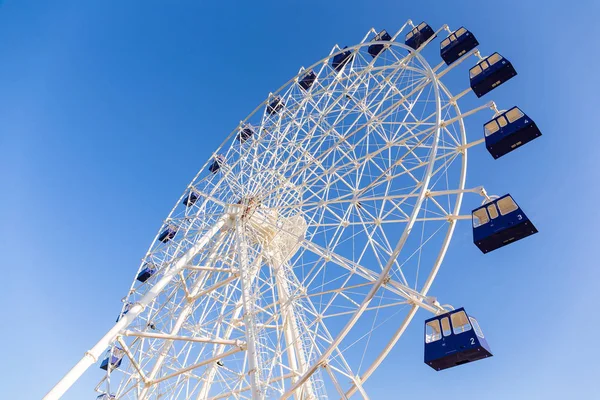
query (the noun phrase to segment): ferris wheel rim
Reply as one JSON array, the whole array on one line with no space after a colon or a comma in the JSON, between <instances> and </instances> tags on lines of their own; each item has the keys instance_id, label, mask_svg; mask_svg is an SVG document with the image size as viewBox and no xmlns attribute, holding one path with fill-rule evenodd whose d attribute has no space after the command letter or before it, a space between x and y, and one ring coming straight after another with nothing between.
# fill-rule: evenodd
<instances>
[{"instance_id":1,"label":"ferris wheel rim","mask_svg":"<svg viewBox=\"0 0 600 400\"><path fill-rule=\"evenodd\" d=\"M388 356L420 308L436 314L426 321L425 364L437 370L451 368L457 353L471 358L472 348L439 358L436 341L445 336L444 319L462 317L475 334L483 339L478 323L463 310L427 296L445 258L459 220L472 220L474 241L483 254L505 245L477 228L478 208L467 215L460 215L464 193L471 192L484 197L482 205L501 197L488 195L483 185L465 190L468 148L483 143L495 159L507 153L504 148L494 154L485 123L485 138L467 142L464 118L488 107L499 114L494 101L462 113L457 101L472 90L478 98L517 74L508 60L488 71L485 84L475 84L470 72L470 88L453 96L440 78L473 54L489 66L502 59L482 59L473 35L452 53L442 51L456 37L446 24L434 32L424 21L416 27L409 19L394 36L371 28L359 44L342 48L336 45L327 56L300 71L269 96L241 121L204 163L167 216L143 258L115 324L44 397L53 400L59 398L109 348L100 366L107 373L95 389L103 399L111 398L111 372L118 368L125 353L129 360L117 376L117 396L170 396L214 400L228 397L260 399L269 392L281 394L281 398L324 399L331 393L347 398L358 392L368 398L363 384ZM444 29L451 34L441 42L441 57L448 67L435 74L445 63L432 67L420 52ZM513 141L514 147L542 134L531 120L532 127ZM480 207L485 215L504 210L500 204ZM493 355L484 339L482 352L467 362ZM384 339L377 329L391 321L397 332L384 331ZM394 41L410 25L405 44ZM340 386L336 376L350 378L349 388ZM538 232L532 224L517 240ZM407 243L417 222L423 230ZM321 369L330 375L329 388L325 387ZM420 275L423 254L429 273ZM406 313L398 327L394 316ZM505 231L515 232L508 217ZM393 228L404 224L398 239ZM511 207L520 208L508 193ZM391 49L409 51L400 56ZM242 146L253 135L251 146ZM461 157L460 172L454 163ZM528 117L515 106L524 121ZM350 349L360 342L358 353ZM332 305L339 293L342 301Z\"/></svg>"},{"instance_id":2,"label":"ferris wheel rim","mask_svg":"<svg viewBox=\"0 0 600 400\"><path fill-rule=\"evenodd\" d=\"M427 67L427 71L431 79L431 84L435 91L436 105L436 118L435 143L437 144L440 134L441 109L440 102L439 86L441 83L436 77L435 73L427 61L417 52L399 43L394 42L393 45L409 51L409 56L413 56L419 60L421 64ZM243 125L262 108L269 102L269 97L258 106L227 136L223 142L217 149L218 151L226 147L235 136ZM362 43L344 49L334 53L313 64L309 69L326 62L332 59L335 55L352 49L353 51L365 47L372 43ZM436 145L436 151L432 151L428 163L428 173L424 179L428 182L432 175L432 169L437 151ZM302 70L294 77L272 94L278 94L303 75L307 69ZM405 233L418 216L419 206L414 209L410 220L405 226ZM206 168L209 162L207 160L201 169L188 186L186 191L194 185L192 185ZM186 193L184 192L169 214L166 220L168 222L181 201L185 197ZM422 200L428 188L428 183L421 186L419 197ZM155 238L150 247L149 252L155 245L157 238ZM447 241L448 244L452 235L450 234ZM379 283L377 290L382 286ZM412 320L412 315L407 324ZM414 315L412 311L408 313ZM464 126L462 130L464 132Z\"/></svg>"},{"instance_id":3,"label":"ferris wheel rim","mask_svg":"<svg viewBox=\"0 0 600 400\"><path fill-rule=\"evenodd\" d=\"M299 79L307 71L312 69L321 64L325 64L335 56L349 50L353 52L373 44L382 44L391 47L397 47L409 52L401 61L413 56L418 59L421 65L425 67L435 78L435 73L428 62L420 53L400 42L375 41L361 43L333 52L306 68L302 67L298 73L269 95L242 120L235 127L216 148L211 154L216 156L221 149L226 148L233 138L234 140L240 128L244 126L253 116L268 104L270 97L277 95ZM209 157L200 168L186 188L169 213L165 221L168 221L181 202L185 197L187 191L192 187L191 183L193 183L206 171L206 167L210 164L212 157ZM154 246L158 237L158 233L150 245L149 250ZM436 130L436 135L439 135L439 126ZM441 110L437 110L438 115ZM436 78L436 86L438 81Z\"/></svg>"},{"instance_id":4,"label":"ferris wheel rim","mask_svg":"<svg viewBox=\"0 0 600 400\"><path fill-rule=\"evenodd\" d=\"M431 67L418 50L416 51L403 44L397 44L401 47L409 51L409 55L414 55L426 69L432 82L432 86L435 94L436 112L435 135L434 143L429 160L425 177L421 181L422 185L418 198L417 203L414 207L409 220L406 224L403 232L394 250L394 254L389 259L384 270L380 272L379 278L372 288L368 296L374 295L382 286L386 277L393 265L393 261L396 259L403 247L399 244L406 240L419 213L429 185L433 170L441 128L441 101L438 84L439 84L436 74ZM317 361L305 372L304 376L308 375L311 371L319 367L331 354L358 321L364 310L360 312L360 306L338 336L330 345L328 349L323 351ZM289 388L281 399L287 399L296 389L300 385L296 384ZM368 305L371 299L365 299L361 305ZM365 46L363 44L351 47L352 48ZM302 378L298 381L302 384ZM351 320L356 317L355 321Z\"/></svg>"},{"instance_id":5,"label":"ferris wheel rim","mask_svg":"<svg viewBox=\"0 0 600 400\"><path fill-rule=\"evenodd\" d=\"M366 382L375 371L387 357L412 321L420 307L416 304L413 304L396 331L390 338L386 346L382 349L380 353L360 377L361 382ZM428 277L421 290L421 295L426 296L430 289L437 275L445 257L456 227L456 220L451 220L443 243L438 254L435 264L431 270ZM454 215L459 215L464 194L462 191L466 185L466 178L468 159L468 148L465 148L461 155L462 163L459 190L453 212ZM461 141L463 145L467 143L466 130L464 123L464 118L459 118L459 123L461 134ZM346 392L347 397L352 396L358 389L354 382ZM442 82L438 81L439 86L448 97L452 99L452 94ZM457 115L461 115L460 108L457 101L451 106L453 106Z\"/></svg>"},{"instance_id":6,"label":"ferris wheel rim","mask_svg":"<svg viewBox=\"0 0 600 400\"><path fill-rule=\"evenodd\" d=\"M313 69L321 64L326 64L336 56L350 50L353 52L369 46L373 44L381 44L390 47L396 47L408 52L400 61L401 62L410 57L415 57L419 62L435 80L434 85L436 92L436 98L439 98L438 88L439 80L427 60L421 55L419 50L415 50L401 42L391 41L374 41L372 42L364 42L342 48L338 47L338 51L332 51L326 56L307 67L301 67L298 73L269 95L250 112L244 119L240 121L211 154L214 155L219 154L220 150L226 148L236 136L241 128L258 112L268 104L270 97L277 95L299 79L305 72ZM179 205L185 198L186 194L193 186L192 184L197 181L201 174L205 172L213 157L209 157L199 169L170 211L168 215L162 222L167 223L175 212ZM137 274L141 271L144 265L146 257L149 255L156 244L160 233L160 228L147 250L138 267ZM129 292L133 291L136 281L134 277ZM440 129L439 124L436 130L436 136L439 136ZM441 111L437 109L436 114L440 115Z\"/></svg>"},{"instance_id":7,"label":"ferris wheel rim","mask_svg":"<svg viewBox=\"0 0 600 400\"><path fill-rule=\"evenodd\" d=\"M427 66L431 71L432 69L426 59L418 52L402 43L398 42L377 41L375 42L367 42L361 43L332 52L327 56L312 64L308 67L302 67L298 73L270 94L260 103L238 124L234 128L224 139L211 154L214 155L219 154L218 152L229 144L231 140L235 138L240 128L244 126L253 116L268 104L270 97L275 96L279 94L293 83L297 82L300 77L302 77L305 72L313 69L321 64L327 64L327 62L337 55L351 50L353 52L369 46L373 44L382 44L391 47L397 47L409 52L401 61L411 56L416 57L422 66ZM191 182L195 182L200 175L205 172L206 168L210 163L210 157L200 168L193 178ZM169 218L186 195L184 192L169 214ZM186 189L190 188L189 184ZM155 243L153 241L151 246ZM431 73L435 76L434 72Z\"/></svg>"}]
</instances>

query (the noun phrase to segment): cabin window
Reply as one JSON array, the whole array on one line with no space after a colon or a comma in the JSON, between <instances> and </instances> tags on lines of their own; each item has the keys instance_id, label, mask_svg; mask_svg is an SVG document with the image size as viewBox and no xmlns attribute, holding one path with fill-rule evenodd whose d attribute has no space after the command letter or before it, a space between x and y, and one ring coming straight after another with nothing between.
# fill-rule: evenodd
<instances>
[{"instance_id":1,"label":"cabin window","mask_svg":"<svg viewBox=\"0 0 600 400\"><path fill-rule=\"evenodd\" d=\"M483 333L476 319L472 317L469 317L469 319L477 336L483 339L484 337Z\"/></svg>"},{"instance_id":2,"label":"cabin window","mask_svg":"<svg viewBox=\"0 0 600 400\"><path fill-rule=\"evenodd\" d=\"M450 322L448 317L444 317L441 321L442 331L444 337L445 337L449 336L452 332L451 331Z\"/></svg>"},{"instance_id":3,"label":"cabin window","mask_svg":"<svg viewBox=\"0 0 600 400\"><path fill-rule=\"evenodd\" d=\"M492 218L490 219L494 219L498 217L498 212L496 206L493 204L492 204L487 207L487 208L489 215Z\"/></svg>"},{"instance_id":4,"label":"cabin window","mask_svg":"<svg viewBox=\"0 0 600 400\"><path fill-rule=\"evenodd\" d=\"M478 75L482 72L481 67L478 65L474 67L470 70L470 77L473 78Z\"/></svg>"},{"instance_id":5,"label":"cabin window","mask_svg":"<svg viewBox=\"0 0 600 400\"><path fill-rule=\"evenodd\" d=\"M120 358L122 358L124 354L124 350L118 347L114 347L110 352L111 352L113 357Z\"/></svg>"},{"instance_id":6,"label":"cabin window","mask_svg":"<svg viewBox=\"0 0 600 400\"><path fill-rule=\"evenodd\" d=\"M437 341L441 339L440 327L439 320L436 319L431 321L426 324L426 343L429 343Z\"/></svg>"},{"instance_id":7,"label":"cabin window","mask_svg":"<svg viewBox=\"0 0 600 400\"><path fill-rule=\"evenodd\" d=\"M422 22L418 27L419 30L422 30L426 28L427 26L428 25L424 22Z\"/></svg>"},{"instance_id":8,"label":"cabin window","mask_svg":"<svg viewBox=\"0 0 600 400\"><path fill-rule=\"evenodd\" d=\"M387 40L383 38L387 35L387 31L384 29L375 36L374 41L380 41Z\"/></svg>"},{"instance_id":9,"label":"cabin window","mask_svg":"<svg viewBox=\"0 0 600 400\"><path fill-rule=\"evenodd\" d=\"M506 116L511 123L523 117L524 115L521 111L521 110L517 108L514 108L512 109L506 113Z\"/></svg>"},{"instance_id":10,"label":"cabin window","mask_svg":"<svg viewBox=\"0 0 600 400\"><path fill-rule=\"evenodd\" d=\"M497 201L497 205L500 211L500 215L505 215L518 209L517 205L514 201L511 196L507 196Z\"/></svg>"},{"instance_id":11,"label":"cabin window","mask_svg":"<svg viewBox=\"0 0 600 400\"><path fill-rule=\"evenodd\" d=\"M406 38L407 40L411 38L413 36L413 32L411 30L406 36Z\"/></svg>"},{"instance_id":12,"label":"cabin window","mask_svg":"<svg viewBox=\"0 0 600 400\"><path fill-rule=\"evenodd\" d=\"M447 38L446 39L442 41L441 46L441 48L445 48L450 42L450 40L451 39Z\"/></svg>"},{"instance_id":13,"label":"cabin window","mask_svg":"<svg viewBox=\"0 0 600 400\"><path fill-rule=\"evenodd\" d=\"M497 118L498 124L499 122L500 127L503 127L507 125L507 122L505 117L504 116L500 116L502 117Z\"/></svg>"},{"instance_id":14,"label":"cabin window","mask_svg":"<svg viewBox=\"0 0 600 400\"><path fill-rule=\"evenodd\" d=\"M480 63L481 66L483 70L487 70L485 69L489 68L489 66L487 62L488 61L484 61Z\"/></svg>"},{"instance_id":15,"label":"cabin window","mask_svg":"<svg viewBox=\"0 0 600 400\"><path fill-rule=\"evenodd\" d=\"M450 315L454 334L459 334L470 330L471 326L467 317L466 313L464 311L460 311Z\"/></svg>"},{"instance_id":16,"label":"cabin window","mask_svg":"<svg viewBox=\"0 0 600 400\"><path fill-rule=\"evenodd\" d=\"M489 222L489 218L485 208L481 208L473 212L473 227L478 227L485 224Z\"/></svg>"},{"instance_id":17,"label":"cabin window","mask_svg":"<svg viewBox=\"0 0 600 400\"><path fill-rule=\"evenodd\" d=\"M490 65L492 65L496 63L502 59L502 55L501 57L498 53L495 53L489 57L488 58L487 60Z\"/></svg>"},{"instance_id":18,"label":"cabin window","mask_svg":"<svg viewBox=\"0 0 600 400\"><path fill-rule=\"evenodd\" d=\"M492 120L484 126L485 134L485 136L488 136L498 131L499 129L499 127L496 121L494 120Z\"/></svg>"},{"instance_id":19,"label":"cabin window","mask_svg":"<svg viewBox=\"0 0 600 400\"><path fill-rule=\"evenodd\" d=\"M464 34L465 32L466 34L466 29L463 27L462 27L457 31L455 32L457 33L455 33L457 37L458 37Z\"/></svg>"}]
</instances>

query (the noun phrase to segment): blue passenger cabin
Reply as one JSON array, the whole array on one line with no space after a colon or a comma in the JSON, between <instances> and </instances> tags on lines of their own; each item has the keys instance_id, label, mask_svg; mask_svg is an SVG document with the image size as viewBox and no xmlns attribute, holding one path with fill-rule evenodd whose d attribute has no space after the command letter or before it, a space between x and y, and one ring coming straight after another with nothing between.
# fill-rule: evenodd
<instances>
[{"instance_id":1,"label":"blue passenger cabin","mask_svg":"<svg viewBox=\"0 0 600 400\"><path fill-rule=\"evenodd\" d=\"M224 156L222 155L216 155L218 156L214 157L213 162L209 167L209 171L214 174L219 171L219 170L224 162Z\"/></svg>"},{"instance_id":2,"label":"blue passenger cabin","mask_svg":"<svg viewBox=\"0 0 600 400\"><path fill-rule=\"evenodd\" d=\"M124 304L124 306L122 311L117 318L116 321L117 322L125 315L127 314L133 305L132 303L128 302Z\"/></svg>"},{"instance_id":3,"label":"blue passenger cabin","mask_svg":"<svg viewBox=\"0 0 600 400\"><path fill-rule=\"evenodd\" d=\"M334 56L332 62L332 67L335 71L340 72L344 67L353 57L353 53L350 49L346 51L342 52ZM347 48L347 46L345 46L342 50Z\"/></svg>"},{"instance_id":4,"label":"blue passenger cabin","mask_svg":"<svg viewBox=\"0 0 600 400\"><path fill-rule=\"evenodd\" d=\"M441 42L440 49L441 57L448 66L470 51L477 47L479 43L473 34L463 27L462 27L452 33L445 39Z\"/></svg>"},{"instance_id":5,"label":"blue passenger cabin","mask_svg":"<svg viewBox=\"0 0 600 400\"><path fill-rule=\"evenodd\" d=\"M157 272L157 268L152 264L146 263L143 268L138 275L136 279L141 282L143 283L145 282Z\"/></svg>"},{"instance_id":6,"label":"blue passenger cabin","mask_svg":"<svg viewBox=\"0 0 600 400\"><path fill-rule=\"evenodd\" d=\"M476 245L484 254L527 237L538 232L533 224L509 194L507 194L480 207L472 211L473 233L473 238Z\"/></svg>"},{"instance_id":7,"label":"blue passenger cabin","mask_svg":"<svg viewBox=\"0 0 600 400\"><path fill-rule=\"evenodd\" d=\"M486 147L495 160L542 135L534 121L525 114L518 108L518 107L514 107L484 124L484 131Z\"/></svg>"},{"instance_id":8,"label":"blue passenger cabin","mask_svg":"<svg viewBox=\"0 0 600 400\"><path fill-rule=\"evenodd\" d=\"M425 323L425 349L424 360L427 365L438 371L486 358L492 356L491 350L476 319L466 314L464 308L460 308L428 319Z\"/></svg>"},{"instance_id":9,"label":"blue passenger cabin","mask_svg":"<svg viewBox=\"0 0 600 400\"><path fill-rule=\"evenodd\" d=\"M504 83L513 77L517 75L516 71L510 62L498 53L495 53L479 62L477 65L470 69L470 85L477 97L481 97L492 90Z\"/></svg>"},{"instance_id":10,"label":"blue passenger cabin","mask_svg":"<svg viewBox=\"0 0 600 400\"><path fill-rule=\"evenodd\" d=\"M269 115L273 115L277 113L283 108L284 104L283 99L279 96L275 96L271 102L267 105L267 112Z\"/></svg>"},{"instance_id":11,"label":"blue passenger cabin","mask_svg":"<svg viewBox=\"0 0 600 400\"><path fill-rule=\"evenodd\" d=\"M422 21L422 23L415 27L410 31L407 34L405 38L405 44L409 47L415 50L422 46L425 42L431 38L435 38L435 34L432 28L426 23Z\"/></svg>"},{"instance_id":12,"label":"blue passenger cabin","mask_svg":"<svg viewBox=\"0 0 600 400\"><path fill-rule=\"evenodd\" d=\"M102 362L100 366L101 369L108 371L108 369L112 370L118 368L121 364L124 353L123 349L117 346L107 351L106 358Z\"/></svg>"},{"instance_id":13,"label":"blue passenger cabin","mask_svg":"<svg viewBox=\"0 0 600 400\"><path fill-rule=\"evenodd\" d=\"M113 400L117 398L115 396L111 394L108 394L104 393L106 394L102 394L98 396L97 396L96 400Z\"/></svg>"},{"instance_id":14,"label":"blue passenger cabin","mask_svg":"<svg viewBox=\"0 0 600 400\"><path fill-rule=\"evenodd\" d=\"M374 58L380 53L385 50L385 46L382 44L373 44L368 47L368 53ZM383 30L377 34L373 40L374 42L385 41L391 41L392 39L391 35L388 34L386 30Z\"/></svg>"},{"instance_id":15,"label":"blue passenger cabin","mask_svg":"<svg viewBox=\"0 0 600 400\"><path fill-rule=\"evenodd\" d=\"M245 142L249 139L254 135L254 131L251 125L245 125L239 132L237 136L238 141L243 144Z\"/></svg>"},{"instance_id":16,"label":"blue passenger cabin","mask_svg":"<svg viewBox=\"0 0 600 400\"><path fill-rule=\"evenodd\" d=\"M198 200L199 196L194 190L190 190L185 196L183 202L181 203L187 207L193 206L192 205Z\"/></svg>"},{"instance_id":17,"label":"blue passenger cabin","mask_svg":"<svg viewBox=\"0 0 600 400\"><path fill-rule=\"evenodd\" d=\"M298 81L300 87L306 91L308 91L310 88L314 83L316 79L316 75L313 70L309 70L302 78L299 82Z\"/></svg>"},{"instance_id":18,"label":"blue passenger cabin","mask_svg":"<svg viewBox=\"0 0 600 400\"><path fill-rule=\"evenodd\" d=\"M169 226L159 235L158 240L164 243L166 243L172 239L173 239L177 232L176 228L172 226Z\"/></svg>"}]
</instances>

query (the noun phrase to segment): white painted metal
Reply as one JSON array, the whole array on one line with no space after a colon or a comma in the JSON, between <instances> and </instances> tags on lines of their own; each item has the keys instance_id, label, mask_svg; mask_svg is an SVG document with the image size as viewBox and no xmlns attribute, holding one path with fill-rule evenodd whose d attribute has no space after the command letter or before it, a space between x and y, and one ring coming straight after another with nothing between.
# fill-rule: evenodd
<instances>
[{"instance_id":1,"label":"white painted metal","mask_svg":"<svg viewBox=\"0 0 600 400\"><path fill-rule=\"evenodd\" d=\"M184 306L168 336L176 336L189 315L192 311L192 302L188 301ZM164 362L172 342L171 340L166 340L163 344L159 355L149 375L149 380L153 380ZM218 253L224 238L224 233L220 232L207 258L207 264L209 268L212 266L219 254ZM187 291L187 296L191 299L198 295L207 274L201 274L196 280L192 289ZM149 386L145 385L142 389L139 396L140 400L145 399L148 393Z\"/></svg>"},{"instance_id":2,"label":"white painted metal","mask_svg":"<svg viewBox=\"0 0 600 400\"><path fill-rule=\"evenodd\" d=\"M201 238L197 242L184 256L179 259L173 267L169 269L159 281L149 290L147 294L143 297L100 339L98 343L85 353L84 357L70 370L44 398L44 400L50 400L59 399L71 386L93 363L97 362L99 358L105 350L115 339L123 329L130 325L133 320L148 306L155 297L158 296L168 283L177 276L178 272L193 259L195 255L205 247L213 236L224 226L227 221L228 216L220 218L215 225Z\"/></svg>"},{"instance_id":3,"label":"white painted metal","mask_svg":"<svg viewBox=\"0 0 600 400\"><path fill-rule=\"evenodd\" d=\"M253 292L251 278L252 272L249 267L247 248L245 227L243 226L244 222L238 218L236 222L236 239L239 264L238 264L241 276L243 315L247 345L248 373L252 396L253 399L263 398L262 392L263 388L259 367L260 366L257 351L257 339L255 315L256 303L255 295Z\"/></svg>"},{"instance_id":4,"label":"white painted metal","mask_svg":"<svg viewBox=\"0 0 600 400\"><path fill-rule=\"evenodd\" d=\"M281 398L286 399L290 397L297 389L301 385L327 361L335 349L358 321L369 305L371 301L387 277L397 257L402 249L411 232L429 188L429 184L432 174L434 165L433 161L437 153L437 149L439 133L441 129L441 108L439 92L435 75L432 70L424 60L421 60L428 68L429 77L432 81L436 99L436 111L437 109L436 124L437 128L433 142L430 158L425 176L420 187L420 193L418 197L411 216L406 226L402 235L388 261L379 275L377 280L359 307L326 351L324 351L319 360L307 371L301 377ZM418 53L416 57L421 57Z\"/></svg>"},{"instance_id":5,"label":"white painted metal","mask_svg":"<svg viewBox=\"0 0 600 400\"><path fill-rule=\"evenodd\" d=\"M145 284L134 281L126 300L134 305L90 352L62 379L44 399L57 399L108 347L118 340L127 357L120 368L108 371L97 389L124 398L240 399L291 398L299 400L360 397L370 398L364 385L403 334L419 307L436 314L449 308L427 294L442 263L458 220L471 218L460 213L464 193L486 194L482 187L466 189L467 150L483 140L467 140L464 119L495 104L491 103L462 113L457 102L471 90L452 95L440 79L478 51L472 51L450 66L441 63L432 68L421 54L397 42L380 42L386 49L374 59L366 51L377 31L372 28L359 44L343 50L336 44L328 56L305 69L275 92L240 123L214 154L224 157L218 173L207 173L208 160L164 222L177 228L177 235L166 245L155 239L140 268L152 263L160 271ZM331 59L342 51L352 51L352 57L340 72L331 69ZM307 70L313 70L318 78L308 92L297 84ZM264 108L277 95L286 105L271 116ZM255 134L243 144L237 138L239 131L249 123ZM187 208L180 204L189 190L197 194L198 200ZM404 28L414 26L410 20L392 38L402 41ZM387 341L371 338L385 328Z\"/></svg>"}]
</instances>

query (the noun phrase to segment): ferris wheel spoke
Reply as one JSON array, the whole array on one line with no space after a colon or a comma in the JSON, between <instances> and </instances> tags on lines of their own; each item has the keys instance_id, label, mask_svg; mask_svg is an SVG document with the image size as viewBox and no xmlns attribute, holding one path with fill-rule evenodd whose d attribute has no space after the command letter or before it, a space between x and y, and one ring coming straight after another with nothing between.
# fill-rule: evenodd
<instances>
[{"instance_id":1,"label":"ferris wheel spoke","mask_svg":"<svg viewBox=\"0 0 600 400\"><path fill-rule=\"evenodd\" d=\"M397 90L396 85L399 80L405 78L404 73L408 70L399 66L387 75L382 81L377 79L382 75L378 74L363 75L354 80L351 87L345 87L344 91L347 98L354 101L355 105L355 109L359 112L368 112L370 106L367 99L372 99L370 104L377 103L370 115L371 117L378 112L383 103L383 99L387 97L391 91ZM365 87L366 92L363 97L366 101L363 108L362 102L357 102L353 95L357 94L358 91L361 86ZM414 81L412 85L417 85L428 78L424 77ZM369 92L369 83L372 81L376 84L372 86L373 93ZM409 108L404 104L402 104L403 108L410 114ZM383 96L379 96L385 87L387 91ZM374 120L375 123L379 122L377 118L368 118Z\"/></svg>"},{"instance_id":2,"label":"ferris wheel spoke","mask_svg":"<svg viewBox=\"0 0 600 400\"><path fill-rule=\"evenodd\" d=\"M339 140L335 145L321 151L321 155L314 160L324 158L330 154L341 142ZM406 98L403 98L393 105L389 107L383 112L384 116L396 107L400 105L406 101ZM354 135L363 128L369 124L367 123L355 129L350 132L346 135L344 140L346 140ZM299 172L302 172L310 167L307 165L302 167L294 174L287 179L292 179L297 178ZM429 82L428 80L419 85L408 94L405 96L410 96L417 92L420 88L420 86L423 86ZM270 195L269 191L266 195Z\"/></svg>"},{"instance_id":3,"label":"ferris wheel spoke","mask_svg":"<svg viewBox=\"0 0 600 400\"><path fill-rule=\"evenodd\" d=\"M336 390L341 397L341 399L346 400L348 399L343 390L336 377L331 368L328 364L325 364L323 368L325 369L333 383Z\"/></svg>"},{"instance_id":4,"label":"ferris wheel spoke","mask_svg":"<svg viewBox=\"0 0 600 400\"><path fill-rule=\"evenodd\" d=\"M117 337L117 340L122 347L125 353L136 370L138 374L139 374L142 381L146 384L150 381L148 379L145 375L142 369L138 363L135 357L131 352L129 348L125 342L123 341L122 337Z\"/></svg>"},{"instance_id":5,"label":"ferris wheel spoke","mask_svg":"<svg viewBox=\"0 0 600 400\"><path fill-rule=\"evenodd\" d=\"M218 251L222 245L226 245L227 233L219 232L216 237L213 245L206 258L206 263L209 265L216 261ZM193 310L193 303L188 302L184 307L178 317L169 335L175 336L179 331ZM165 341L161 352L155 363L153 368L149 375L149 379L152 380L158 373L165 359L165 356L173 342L169 341ZM205 273L198 276L190 292L190 296L195 296L200 289L207 276ZM142 398L147 394L147 390L142 390L140 397ZM181 267L187 267L185 264Z\"/></svg>"},{"instance_id":6,"label":"ferris wheel spoke","mask_svg":"<svg viewBox=\"0 0 600 400\"><path fill-rule=\"evenodd\" d=\"M332 337L329 331L324 323L323 318L319 318L314 320L314 322L307 326L303 321L303 330L306 332L315 331L309 338L311 342L314 349L317 349L318 347L316 340L320 338L323 342L328 343L332 342ZM309 309L313 310L316 314L316 309L311 301L307 305ZM322 336L318 331L319 326L323 332L327 336ZM345 362L343 355L339 354L340 358ZM346 362L345 366L349 371L350 369ZM318 374L318 370L316 373Z\"/></svg>"},{"instance_id":7,"label":"ferris wheel spoke","mask_svg":"<svg viewBox=\"0 0 600 400\"><path fill-rule=\"evenodd\" d=\"M303 203L299 205L282 205L277 208L281 210L294 210L298 209L311 210L314 208L321 206L327 206L333 204L347 204L345 205L355 204L356 202L365 203L387 200L398 200L408 198L414 198L418 197L418 193L414 192L401 194L390 194L378 196L366 197L361 197L355 198L350 194L346 194L335 199L331 199L321 202L313 202ZM476 189L454 190L437 190L428 192L428 197L438 197L473 192L478 192L481 188L474 188ZM443 157L439 157L440 160Z\"/></svg>"},{"instance_id":8,"label":"ferris wheel spoke","mask_svg":"<svg viewBox=\"0 0 600 400\"><path fill-rule=\"evenodd\" d=\"M209 400L218 400L228 398L228 399L232 397L238 398L237 395L251 390L251 386L244 386L246 387L241 387L237 389L224 393L218 395L210 398ZM268 381L269 384L277 383L284 380L293 378L296 375L292 373L289 373L278 377L275 377Z\"/></svg>"},{"instance_id":9,"label":"ferris wheel spoke","mask_svg":"<svg viewBox=\"0 0 600 400\"><path fill-rule=\"evenodd\" d=\"M454 158L455 158L459 155L455 153L445 154L436 157L435 161L439 161L449 157L451 160L444 162L443 166L447 164L452 162ZM391 178L398 178L404 175L408 172L414 171L423 167L422 165L418 165L407 170L391 176ZM404 198L418 197L417 193L418 187L416 187ZM434 175L439 171L441 167L435 171ZM404 197L399 197L402 198Z\"/></svg>"},{"instance_id":10,"label":"ferris wheel spoke","mask_svg":"<svg viewBox=\"0 0 600 400\"><path fill-rule=\"evenodd\" d=\"M386 174L393 170L394 166L390 166L376 177L367 185L359 191L359 195L364 193L368 190L371 189L378 183L386 182ZM411 150L428 139L433 135L433 132L429 132L426 136L419 140L416 145L397 159L394 165L400 165L405 158L410 154L411 154ZM368 154L364 156L361 160L357 160L358 162L367 160L372 157L386 150L381 149L374 152L374 154ZM357 167L354 167L343 174L341 178L348 176ZM314 185L315 181L309 181L302 183L306 186ZM329 186L330 185L337 182L337 180L332 181L334 182L329 182ZM402 173L411 173L408 169ZM413 167L413 169L417 169L417 167ZM348 166L351 164L345 164ZM341 169L343 167L337 167ZM311 198L306 199L310 200Z\"/></svg>"},{"instance_id":11,"label":"ferris wheel spoke","mask_svg":"<svg viewBox=\"0 0 600 400\"><path fill-rule=\"evenodd\" d=\"M359 192L359 194L362 194L373 188L376 185L386 180L386 174L391 173L395 165L400 165L409 153L407 152L395 162L395 164L387 168L384 173L378 174L380 175L372 180L372 182L362 188ZM416 145L413 145L413 148L418 145L422 143L433 135L434 135L434 131L432 131L418 141ZM404 175L410 171L410 169L394 175L392 175L392 178Z\"/></svg>"},{"instance_id":12,"label":"ferris wheel spoke","mask_svg":"<svg viewBox=\"0 0 600 400\"><path fill-rule=\"evenodd\" d=\"M417 90L414 100L411 101L410 105L407 105L405 101L400 104L406 113L402 121L409 133L412 133L412 131L409 124L406 124L408 117L412 117L413 121L419 121L419 125L423 124L422 118L417 118L412 112L415 105L419 100L421 96L425 89L425 86L422 86L418 92ZM401 97L404 97L404 93L397 86L397 81L392 81L388 78L384 81L391 92L393 92ZM379 110L379 106L371 116L372 119L376 114ZM422 81L427 81L427 77L423 77ZM410 87L405 88L410 90Z\"/></svg>"},{"instance_id":13,"label":"ferris wheel spoke","mask_svg":"<svg viewBox=\"0 0 600 400\"><path fill-rule=\"evenodd\" d=\"M160 383L171 379L180 375L194 370L212 363L216 362L229 356L240 352L245 350L239 348L234 348L230 350L208 359L202 361L196 364L191 365L167 375L155 379L149 382L149 385L155 385Z\"/></svg>"},{"instance_id":14,"label":"ferris wheel spoke","mask_svg":"<svg viewBox=\"0 0 600 400\"><path fill-rule=\"evenodd\" d=\"M371 248L373 254L378 265L380 269L384 269L385 262L382 262L379 252L383 251L385 256L389 257L393 251L382 247L373 237L374 233L380 228L380 221L376 217L370 216L373 222L372 226L368 226L364 223L365 221L362 213L358 213L358 217L362 225L363 229L366 234L366 240L367 242L357 259L357 263L361 263L362 260L367 250L367 248Z\"/></svg>"},{"instance_id":15,"label":"ferris wheel spoke","mask_svg":"<svg viewBox=\"0 0 600 400\"><path fill-rule=\"evenodd\" d=\"M331 262L353 274L362 278L369 282L376 282L382 272L373 271L355 262L322 248L314 243L307 241L303 241L301 246L321 257L328 262ZM400 296L409 301L417 304L425 309L436 313L439 309L429 304L427 299L409 286L407 282L401 283L388 277L382 287L394 294ZM399 267L397 270L400 271Z\"/></svg>"},{"instance_id":16,"label":"ferris wheel spoke","mask_svg":"<svg viewBox=\"0 0 600 400\"><path fill-rule=\"evenodd\" d=\"M378 306L366 307L365 312L377 310L384 308L403 306L403 305L412 304L407 300L399 301ZM355 313L357 309L360 305L356 303L356 308L348 307L349 311L343 311L329 314L323 316L323 320L328 319L351 315ZM343 297L343 292L341 292L341 293Z\"/></svg>"}]
</instances>

